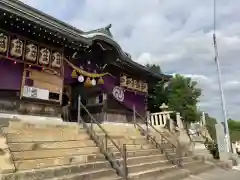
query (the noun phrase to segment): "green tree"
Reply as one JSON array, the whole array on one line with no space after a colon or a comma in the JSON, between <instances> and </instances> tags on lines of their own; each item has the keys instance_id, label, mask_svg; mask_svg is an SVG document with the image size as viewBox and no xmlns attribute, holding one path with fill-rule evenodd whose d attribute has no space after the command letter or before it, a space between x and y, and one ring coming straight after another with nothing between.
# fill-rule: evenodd
<instances>
[{"instance_id":1,"label":"green tree","mask_svg":"<svg viewBox=\"0 0 240 180\"><path fill-rule=\"evenodd\" d=\"M159 106L160 107L162 103L166 103L167 101L167 95L164 88L164 83L160 81L158 83L150 87L149 88L148 108L152 113L155 112L159 112L160 110ZM162 73L161 69L159 65L149 64L146 65L146 66L148 69L150 71L157 74Z\"/></svg>"},{"instance_id":2,"label":"green tree","mask_svg":"<svg viewBox=\"0 0 240 180\"><path fill-rule=\"evenodd\" d=\"M240 139L240 121L236 121L231 119L228 120L229 132L231 140L232 141L239 141Z\"/></svg>"},{"instance_id":3,"label":"green tree","mask_svg":"<svg viewBox=\"0 0 240 180\"><path fill-rule=\"evenodd\" d=\"M172 78L168 84L166 88L163 82L159 82L152 88L151 89L149 93L150 96L148 102L148 109L152 112L158 112L160 111L159 107L160 107L162 103L167 103L170 109L180 113L186 123L187 124L191 122L198 121L199 119L199 115L197 109L197 104L199 100L199 98L201 94L201 89L200 89L196 87L197 83L197 82L191 80L191 78L186 77L179 75L177 75ZM157 73L161 73L161 69L159 65L153 65L147 64L146 67L152 72Z\"/></svg>"},{"instance_id":4,"label":"green tree","mask_svg":"<svg viewBox=\"0 0 240 180\"><path fill-rule=\"evenodd\" d=\"M217 124L217 120L209 115L208 113L205 113L206 125L208 131L210 135L213 140L216 140L216 131L215 124Z\"/></svg>"},{"instance_id":5,"label":"green tree","mask_svg":"<svg viewBox=\"0 0 240 180\"><path fill-rule=\"evenodd\" d=\"M180 113L184 120L185 124L189 124L190 122L194 122L199 120L199 116L197 108L197 103L199 102L199 98L201 95L201 89L197 88L197 83L196 81L192 81L191 78L182 76L183 75L175 75L169 83L168 88L165 90L167 94L168 104L168 105L171 109Z\"/></svg>"},{"instance_id":6,"label":"green tree","mask_svg":"<svg viewBox=\"0 0 240 180\"><path fill-rule=\"evenodd\" d=\"M149 93L148 105L148 109L153 113L155 112L159 112L160 111L160 107L163 103L167 103L168 102L167 95L166 91L164 87L164 83L162 82L158 82L151 90Z\"/></svg>"}]
</instances>

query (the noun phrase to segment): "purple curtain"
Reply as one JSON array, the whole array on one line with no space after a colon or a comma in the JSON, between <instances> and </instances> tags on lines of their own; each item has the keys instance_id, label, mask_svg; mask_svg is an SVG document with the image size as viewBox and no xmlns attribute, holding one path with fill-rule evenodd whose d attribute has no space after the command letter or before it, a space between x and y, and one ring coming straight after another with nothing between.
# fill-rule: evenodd
<instances>
[{"instance_id":1,"label":"purple curtain","mask_svg":"<svg viewBox=\"0 0 240 180\"><path fill-rule=\"evenodd\" d=\"M16 63L16 65L13 61L9 60L0 60L0 89L3 90L19 90L21 89L21 85L23 70L23 64L21 63Z\"/></svg>"},{"instance_id":2,"label":"purple curtain","mask_svg":"<svg viewBox=\"0 0 240 180\"><path fill-rule=\"evenodd\" d=\"M145 98L144 94L141 94L129 91L124 91L124 98L122 102L119 103L121 103L126 107L130 109L132 109L135 104L136 111L140 113L143 112L145 112ZM109 75L104 77L104 82L103 86L102 86L107 93L112 95L113 90L116 86L117 79L116 78ZM116 100L118 99L116 98L115 98Z\"/></svg>"}]
</instances>

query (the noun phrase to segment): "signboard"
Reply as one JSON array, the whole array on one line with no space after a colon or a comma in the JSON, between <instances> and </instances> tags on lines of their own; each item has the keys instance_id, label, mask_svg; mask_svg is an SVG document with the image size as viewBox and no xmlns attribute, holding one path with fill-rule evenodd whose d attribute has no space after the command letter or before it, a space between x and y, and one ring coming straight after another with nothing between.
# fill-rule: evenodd
<instances>
[{"instance_id":1,"label":"signboard","mask_svg":"<svg viewBox=\"0 0 240 180\"><path fill-rule=\"evenodd\" d=\"M55 70L56 74L61 75L61 70L63 66L63 54L62 50L58 49L55 50L54 48L48 47L27 39L19 36L10 34L3 32L0 31L0 56L6 57L6 58L11 60L15 60L22 63L26 63L30 65L37 66L39 66L43 68Z\"/></svg>"},{"instance_id":2,"label":"signboard","mask_svg":"<svg viewBox=\"0 0 240 180\"><path fill-rule=\"evenodd\" d=\"M49 91L44 89L35 88L35 87L24 86L23 88L23 92L22 96L24 97L36 99L47 100L49 100Z\"/></svg>"}]
</instances>

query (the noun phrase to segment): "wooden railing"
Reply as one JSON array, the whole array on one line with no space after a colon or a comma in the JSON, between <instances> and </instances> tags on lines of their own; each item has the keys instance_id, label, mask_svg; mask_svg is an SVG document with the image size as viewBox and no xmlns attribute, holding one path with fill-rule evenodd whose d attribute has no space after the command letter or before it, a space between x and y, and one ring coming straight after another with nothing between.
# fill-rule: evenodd
<instances>
[{"instance_id":1,"label":"wooden railing","mask_svg":"<svg viewBox=\"0 0 240 180\"><path fill-rule=\"evenodd\" d=\"M127 159L126 144L123 144L121 148L112 138L111 138L107 132L98 122L93 116L81 102L81 98L79 95L78 102L78 123L83 125L85 129L86 129L88 133L94 141L111 164L113 168L117 171L118 174L124 178L124 180L127 180L128 176L127 163ZM114 153L110 150L109 145L109 141L116 148L119 153L121 157L120 161L118 159ZM81 114L81 110L84 110L89 118L90 118L90 122L88 123L87 123L82 119ZM100 129L101 134L105 134L102 136L98 135L96 131L94 129L94 125L95 125Z\"/></svg>"}]
</instances>

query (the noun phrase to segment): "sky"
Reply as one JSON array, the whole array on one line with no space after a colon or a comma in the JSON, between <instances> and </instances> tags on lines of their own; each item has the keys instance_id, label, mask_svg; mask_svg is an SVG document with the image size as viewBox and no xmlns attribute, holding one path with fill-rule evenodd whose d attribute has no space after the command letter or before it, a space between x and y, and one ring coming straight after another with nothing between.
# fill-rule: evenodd
<instances>
[{"instance_id":1,"label":"sky","mask_svg":"<svg viewBox=\"0 0 240 180\"><path fill-rule=\"evenodd\" d=\"M111 30L115 39L126 52L130 53L133 60L143 65L147 63L160 65L164 73L169 74L182 74L192 78L198 82L198 86L202 89L203 93L200 99L199 108L219 120L223 120L216 67L214 60L214 53L212 37L213 31L213 0L100 0L22 0L23 2L76 27L81 30L86 31L104 27L111 23L112 27ZM225 97L228 117L236 120L240 120L240 113L238 105L240 106L240 63L239 59L240 55L240 0L217 0L217 19L216 30L223 86Z\"/></svg>"}]
</instances>

